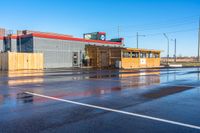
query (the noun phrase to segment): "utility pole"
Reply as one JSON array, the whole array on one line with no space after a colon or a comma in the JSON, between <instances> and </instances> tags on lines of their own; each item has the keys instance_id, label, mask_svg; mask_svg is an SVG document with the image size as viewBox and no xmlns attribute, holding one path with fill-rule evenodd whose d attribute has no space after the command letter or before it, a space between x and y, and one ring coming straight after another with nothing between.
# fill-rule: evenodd
<instances>
[{"instance_id":1,"label":"utility pole","mask_svg":"<svg viewBox=\"0 0 200 133\"><path fill-rule=\"evenodd\" d=\"M174 62L176 62L176 38L171 40L174 41Z\"/></svg>"},{"instance_id":2,"label":"utility pole","mask_svg":"<svg viewBox=\"0 0 200 133\"><path fill-rule=\"evenodd\" d=\"M164 33L163 34L167 40L167 64L169 64L169 40L168 36Z\"/></svg>"},{"instance_id":3,"label":"utility pole","mask_svg":"<svg viewBox=\"0 0 200 133\"><path fill-rule=\"evenodd\" d=\"M139 46L139 37L142 36L140 37L145 37L145 35L139 35L138 31L136 35L137 48L138 50Z\"/></svg>"},{"instance_id":4,"label":"utility pole","mask_svg":"<svg viewBox=\"0 0 200 133\"><path fill-rule=\"evenodd\" d=\"M199 19L199 24L198 37L198 62L200 62L200 17Z\"/></svg>"},{"instance_id":5,"label":"utility pole","mask_svg":"<svg viewBox=\"0 0 200 133\"><path fill-rule=\"evenodd\" d=\"M174 47L174 62L176 62L176 37L174 41L175 42Z\"/></svg>"}]
</instances>

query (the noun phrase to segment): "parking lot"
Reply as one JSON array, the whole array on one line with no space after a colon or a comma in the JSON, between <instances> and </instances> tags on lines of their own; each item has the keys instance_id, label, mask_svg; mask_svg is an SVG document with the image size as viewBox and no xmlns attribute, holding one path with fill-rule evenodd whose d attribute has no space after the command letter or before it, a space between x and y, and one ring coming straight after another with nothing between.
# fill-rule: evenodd
<instances>
[{"instance_id":1,"label":"parking lot","mask_svg":"<svg viewBox=\"0 0 200 133\"><path fill-rule=\"evenodd\" d=\"M63 132L88 133L119 133L130 132L147 133L163 132L161 133L178 132L182 133L191 132L200 132L200 81L200 68L168 68L164 69L149 69L127 70L105 70L83 69L53 69L41 71L23 71L1 72L0 77L0 133L34 133L38 132L45 133L59 133Z\"/></svg>"}]
</instances>

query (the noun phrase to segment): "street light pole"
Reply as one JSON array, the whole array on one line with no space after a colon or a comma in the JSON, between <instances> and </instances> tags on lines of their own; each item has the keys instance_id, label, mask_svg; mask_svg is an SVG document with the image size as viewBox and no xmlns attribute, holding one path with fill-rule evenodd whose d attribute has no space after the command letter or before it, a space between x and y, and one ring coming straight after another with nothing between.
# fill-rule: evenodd
<instances>
[{"instance_id":1,"label":"street light pole","mask_svg":"<svg viewBox=\"0 0 200 133\"><path fill-rule=\"evenodd\" d=\"M176 62L176 38L171 40L174 41L174 62Z\"/></svg>"},{"instance_id":2,"label":"street light pole","mask_svg":"<svg viewBox=\"0 0 200 133\"><path fill-rule=\"evenodd\" d=\"M167 40L167 64L169 64L169 39L167 35L165 34L167 33L163 33L163 34Z\"/></svg>"},{"instance_id":3,"label":"street light pole","mask_svg":"<svg viewBox=\"0 0 200 133\"><path fill-rule=\"evenodd\" d=\"M139 35L137 31L136 38L137 46L137 50L139 47L139 37L142 36L140 37L145 37L145 35Z\"/></svg>"},{"instance_id":4,"label":"street light pole","mask_svg":"<svg viewBox=\"0 0 200 133\"><path fill-rule=\"evenodd\" d=\"M177 49L176 44L177 42L175 38L175 42L174 46L175 44L174 53L174 62L176 62L176 47Z\"/></svg>"},{"instance_id":5,"label":"street light pole","mask_svg":"<svg viewBox=\"0 0 200 133\"><path fill-rule=\"evenodd\" d=\"M200 62L200 17L199 19L199 24L198 37L198 62Z\"/></svg>"}]
</instances>

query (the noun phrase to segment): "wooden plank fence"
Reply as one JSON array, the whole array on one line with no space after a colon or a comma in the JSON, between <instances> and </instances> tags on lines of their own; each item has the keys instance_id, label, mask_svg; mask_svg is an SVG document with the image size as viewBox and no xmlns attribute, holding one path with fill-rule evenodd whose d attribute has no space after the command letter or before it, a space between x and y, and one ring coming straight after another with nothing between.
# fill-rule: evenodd
<instances>
[{"instance_id":1,"label":"wooden plank fence","mask_svg":"<svg viewBox=\"0 0 200 133\"><path fill-rule=\"evenodd\" d=\"M41 53L20 53L12 52L8 52L6 53L0 53L0 70L36 70L43 69L44 67L44 63L43 54Z\"/></svg>"}]
</instances>

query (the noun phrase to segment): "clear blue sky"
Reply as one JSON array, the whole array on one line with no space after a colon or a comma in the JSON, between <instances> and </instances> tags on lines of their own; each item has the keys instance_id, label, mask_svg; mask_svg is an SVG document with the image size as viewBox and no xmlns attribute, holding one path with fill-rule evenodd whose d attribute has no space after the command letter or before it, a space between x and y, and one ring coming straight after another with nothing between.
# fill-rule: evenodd
<instances>
[{"instance_id":1,"label":"clear blue sky","mask_svg":"<svg viewBox=\"0 0 200 133\"><path fill-rule=\"evenodd\" d=\"M139 37L139 44L140 48L145 48L165 50L166 51L167 42L162 33L167 32L170 39L177 38L177 51L178 55L185 55L190 56L197 55L198 29L198 21L200 14L200 0L2 0L0 8L1 17L0 22L0 27L4 27L8 29L17 30L17 29L21 30L26 29L41 31L57 32L58 33L71 34L77 37L82 37L83 33L99 31L106 31L108 39L117 37L117 27L120 26L120 36L125 38L125 45L128 47L136 47L136 32L147 36L145 37ZM170 41L170 56L173 56L173 41ZM167 52L163 52L162 55L165 56Z\"/></svg>"}]
</instances>

